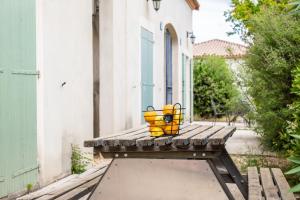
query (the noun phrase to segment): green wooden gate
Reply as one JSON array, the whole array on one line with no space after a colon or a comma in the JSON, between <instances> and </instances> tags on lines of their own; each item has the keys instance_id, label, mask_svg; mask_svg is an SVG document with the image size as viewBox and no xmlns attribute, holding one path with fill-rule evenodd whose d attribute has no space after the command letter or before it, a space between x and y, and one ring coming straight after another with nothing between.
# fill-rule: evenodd
<instances>
[{"instance_id":1,"label":"green wooden gate","mask_svg":"<svg viewBox=\"0 0 300 200\"><path fill-rule=\"evenodd\" d=\"M154 85L153 80L153 33L152 33L147 30L143 28L141 30L141 73L142 93L142 110L146 110L147 106L152 106L153 104L153 89ZM143 116L142 115L142 120L144 120Z\"/></svg>"},{"instance_id":2,"label":"green wooden gate","mask_svg":"<svg viewBox=\"0 0 300 200\"><path fill-rule=\"evenodd\" d=\"M36 30L35 23L35 0L0 0L0 22L1 26L0 31L0 197L6 196L7 194L19 191L24 190L28 184L34 185L37 180L37 141L36 137L37 133L36 114L36 82L37 78L36 63L36 38L35 34Z\"/></svg>"}]
</instances>

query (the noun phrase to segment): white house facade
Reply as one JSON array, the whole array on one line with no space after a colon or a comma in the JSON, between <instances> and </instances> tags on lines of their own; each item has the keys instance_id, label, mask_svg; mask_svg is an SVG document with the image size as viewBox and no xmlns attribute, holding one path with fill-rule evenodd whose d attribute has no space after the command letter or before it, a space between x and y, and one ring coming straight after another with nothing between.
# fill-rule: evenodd
<instances>
[{"instance_id":1,"label":"white house facade","mask_svg":"<svg viewBox=\"0 0 300 200\"><path fill-rule=\"evenodd\" d=\"M182 103L186 109L186 120L191 120L192 112L192 72L193 46L191 42L192 22L192 12L200 7L196 0L162 0L158 11L154 11L153 0L40 0L3 0L0 4L0 22L2 27L0 31L0 198L12 193L24 190L28 184L43 186L70 173L71 165L71 144L76 144L83 148L83 141L101 135L107 135L119 130L127 129L143 124L142 111L148 104L160 109L166 103ZM83 150L92 153L91 149Z\"/></svg>"},{"instance_id":2,"label":"white house facade","mask_svg":"<svg viewBox=\"0 0 300 200\"><path fill-rule=\"evenodd\" d=\"M187 36L187 32L192 32L192 11L199 6L196 1L174 0L163 0L158 11L154 10L151 0L129 0L125 1L113 0L108 1L100 1L100 114L100 134L108 134L112 131L122 130L140 125L142 121L142 110L145 109L145 105L152 105L156 108L161 108L163 104L180 102L187 108L186 119L191 119L192 92L191 77L192 57L193 44ZM170 85L172 91L167 93L167 77L172 80ZM167 47L167 33L171 38L171 46ZM168 62L172 69L168 71L166 67ZM167 61L168 54L172 54L169 57L170 61ZM154 93L148 97L149 91ZM167 103L167 96L171 96ZM147 40L151 43L147 46ZM142 94L144 90L146 94Z\"/></svg>"}]
</instances>

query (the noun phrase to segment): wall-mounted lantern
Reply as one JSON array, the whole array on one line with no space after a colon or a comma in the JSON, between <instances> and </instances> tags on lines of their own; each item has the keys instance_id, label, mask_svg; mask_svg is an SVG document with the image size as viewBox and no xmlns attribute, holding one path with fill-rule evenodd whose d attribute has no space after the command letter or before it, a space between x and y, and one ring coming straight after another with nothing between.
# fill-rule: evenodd
<instances>
[{"instance_id":1,"label":"wall-mounted lantern","mask_svg":"<svg viewBox=\"0 0 300 200\"><path fill-rule=\"evenodd\" d=\"M193 33L194 32L187 32L187 38L190 38L192 44L196 43L195 42L196 37L195 36Z\"/></svg>"},{"instance_id":2,"label":"wall-mounted lantern","mask_svg":"<svg viewBox=\"0 0 300 200\"><path fill-rule=\"evenodd\" d=\"M161 0L152 0L154 9L156 10L154 11L158 11L160 8L160 6ZM148 2L149 0L146 1Z\"/></svg>"}]
</instances>

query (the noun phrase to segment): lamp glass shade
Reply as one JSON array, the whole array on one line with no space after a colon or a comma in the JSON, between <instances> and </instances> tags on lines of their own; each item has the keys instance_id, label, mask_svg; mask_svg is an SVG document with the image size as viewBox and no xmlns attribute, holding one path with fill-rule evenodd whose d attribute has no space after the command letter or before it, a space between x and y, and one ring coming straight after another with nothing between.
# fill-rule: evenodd
<instances>
[{"instance_id":1,"label":"lamp glass shade","mask_svg":"<svg viewBox=\"0 0 300 200\"><path fill-rule=\"evenodd\" d=\"M192 34L190 38L193 45L195 42L195 40L196 38L194 34Z\"/></svg>"},{"instance_id":2,"label":"lamp glass shade","mask_svg":"<svg viewBox=\"0 0 300 200\"><path fill-rule=\"evenodd\" d=\"M153 2L153 6L155 10L156 11L157 11L161 8L160 7L161 0L152 0Z\"/></svg>"}]
</instances>

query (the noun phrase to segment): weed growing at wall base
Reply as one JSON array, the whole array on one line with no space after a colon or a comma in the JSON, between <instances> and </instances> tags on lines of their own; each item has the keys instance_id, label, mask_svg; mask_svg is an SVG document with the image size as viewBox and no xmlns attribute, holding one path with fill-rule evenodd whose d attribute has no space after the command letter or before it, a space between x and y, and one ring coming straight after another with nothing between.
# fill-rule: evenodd
<instances>
[{"instance_id":1,"label":"weed growing at wall base","mask_svg":"<svg viewBox=\"0 0 300 200\"><path fill-rule=\"evenodd\" d=\"M85 156L81 150L78 145L73 145L72 143L71 147L72 147L71 166L71 170L72 174L79 174L84 172L85 170L86 172L86 168L89 162L89 159Z\"/></svg>"}]
</instances>

